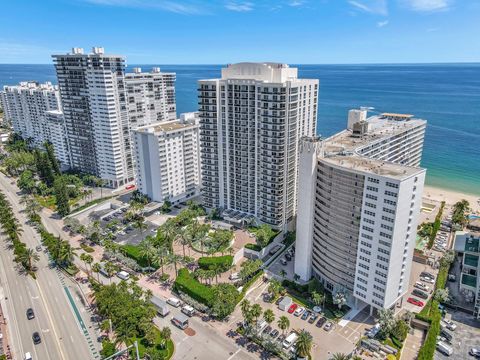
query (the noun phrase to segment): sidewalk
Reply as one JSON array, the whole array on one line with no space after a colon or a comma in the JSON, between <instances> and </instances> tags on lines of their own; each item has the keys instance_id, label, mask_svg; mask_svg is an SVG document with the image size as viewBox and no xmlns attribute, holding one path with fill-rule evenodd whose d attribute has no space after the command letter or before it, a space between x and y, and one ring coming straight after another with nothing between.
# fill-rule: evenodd
<instances>
[{"instance_id":1,"label":"sidewalk","mask_svg":"<svg viewBox=\"0 0 480 360\"><path fill-rule=\"evenodd\" d=\"M8 338L7 321L7 320L4 315L3 312L1 304L0 305L0 356L5 354L7 359L13 359L12 355ZM0 295L3 297L3 294Z\"/></svg>"}]
</instances>

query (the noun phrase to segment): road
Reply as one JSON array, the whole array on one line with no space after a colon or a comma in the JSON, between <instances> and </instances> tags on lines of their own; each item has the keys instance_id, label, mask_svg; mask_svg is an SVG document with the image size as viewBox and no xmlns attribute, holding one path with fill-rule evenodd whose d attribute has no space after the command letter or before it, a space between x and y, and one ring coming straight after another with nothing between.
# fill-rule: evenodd
<instances>
[{"instance_id":1,"label":"road","mask_svg":"<svg viewBox=\"0 0 480 360\"><path fill-rule=\"evenodd\" d=\"M29 276L19 274L18 269L14 266L12 250L5 248L5 241L1 241L0 271L1 290L6 308L8 322L12 339L13 349L18 359L22 359L25 352L30 352L34 359L56 360L61 359L83 360L95 358L92 346L87 341L86 333L91 337L95 337L88 328L82 330L80 326L83 321L73 290L74 285L56 269L49 266L48 256L44 253L39 253L41 259L35 264L38 268L36 281ZM33 248L40 244L40 237L35 230L26 224L26 217L20 210L18 190L4 174L0 174L0 187L3 191L12 205L15 215L23 227L22 241L26 243L28 247ZM33 331L38 331L42 338L42 344L33 345L32 336ZM35 313L35 318L31 320L26 319L26 309L32 307Z\"/></svg>"}]
</instances>

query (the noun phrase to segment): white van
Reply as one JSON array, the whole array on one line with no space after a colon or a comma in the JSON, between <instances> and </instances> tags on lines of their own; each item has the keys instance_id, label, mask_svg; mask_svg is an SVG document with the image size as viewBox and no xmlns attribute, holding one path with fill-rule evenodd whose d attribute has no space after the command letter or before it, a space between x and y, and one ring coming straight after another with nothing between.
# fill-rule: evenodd
<instances>
[{"instance_id":1,"label":"white van","mask_svg":"<svg viewBox=\"0 0 480 360\"><path fill-rule=\"evenodd\" d=\"M239 273L232 273L229 277L230 280L232 281L236 281L240 279Z\"/></svg>"},{"instance_id":2,"label":"white van","mask_svg":"<svg viewBox=\"0 0 480 360\"><path fill-rule=\"evenodd\" d=\"M449 356L453 354L453 350L451 346L448 345L444 342L443 341L439 341L437 344L437 350L444 354L444 355Z\"/></svg>"},{"instance_id":3,"label":"white van","mask_svg":"<svg viewBox=\"0 0 480 360\"><path fill-rule=\"evenodd\" d=\"M194 315L195 313L195 309L192 307L188 305L186 305L182 307L181 312L190 317Z\"/></svg>"},{"instance_id":4,"label":"white van","mask_svg":"<svg viewBox=\"0 0 480 360\"><path fill-rule=\"evenodd\" d=\"M296 341L298 337L297 333L291 332L283 342L282 345L284 349L287 349L291 347Z\"/></svg>"},{"instance_id":5,"label":"white van","mask_svg":"<svg viewBox=\"0 0 480 360\"><path fill-rule=\"evenodd\" d=\"M181 301L178 299L174 297L170 297L172 298L167 299L167 303L175 307L179 307L181 305Z\"/></svg>"},{"instance_id":6,"label":"white van","mask_svg":"<svg viewBox=\"0 0 480 360\"><path fill-rule=\"evenodd\" d=\"M25 355L24 359L27 360L32 360L32 356L31 356L30 352L26 352L28 353L25 353Z\"/></svg>"},{"instance_id":7,"label":"white van","mask_svg":"<svg viewBox=\"0 0 480 360\"><path fill-rule=\"evenodd\" d=\"M178 327L183 330L187 328L189 324L188 317L183 314L176 314L171 320L172 323Z\"/></svg>"},{"instance_id":8,"label":"white van","mask_svg":"<svg viewBox=\"0 0 480 360\"><path fill-rule=\"evenodd\" d=\"M122 270L117 273L117 277L123 280L128 280L129 278L129 273L126 273L128 272Z\"/></svg>"}]
</instances>

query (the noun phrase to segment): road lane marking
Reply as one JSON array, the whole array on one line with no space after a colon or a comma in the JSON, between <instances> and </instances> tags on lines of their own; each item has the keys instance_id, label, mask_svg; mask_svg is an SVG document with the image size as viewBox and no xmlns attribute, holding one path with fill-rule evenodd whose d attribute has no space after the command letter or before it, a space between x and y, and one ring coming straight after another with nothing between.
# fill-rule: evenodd
<instances>
[{"instance_id":1,"label":"road lane marking","mask_svg":"<svg viewBox=\"0 0 480 360\"><path fill-rule=\"evenodd\" d=\"M242 349L240 348L238 348L238 350L230 356L227 360L230 360L238 354Z\"/></svg>"}]
</instances>

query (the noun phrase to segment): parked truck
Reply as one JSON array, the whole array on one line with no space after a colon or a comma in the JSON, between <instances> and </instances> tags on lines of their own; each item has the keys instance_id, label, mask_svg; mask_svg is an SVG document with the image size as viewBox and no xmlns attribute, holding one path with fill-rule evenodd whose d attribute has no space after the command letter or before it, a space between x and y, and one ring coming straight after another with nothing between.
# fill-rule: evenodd
<instances>
[{"instance_id":1,"label":"parked truck","mask_svg":"<svg viewBox=\"0 0 480 360\"><path fill-rule=\"evenodd\" d=\"M166 302L166 301L154 296L152 296L151 299L152 304L154 305L156 309L158 314L163 317L164 317L169 314L170 310Z\"/></svg>"}]
</instances>

